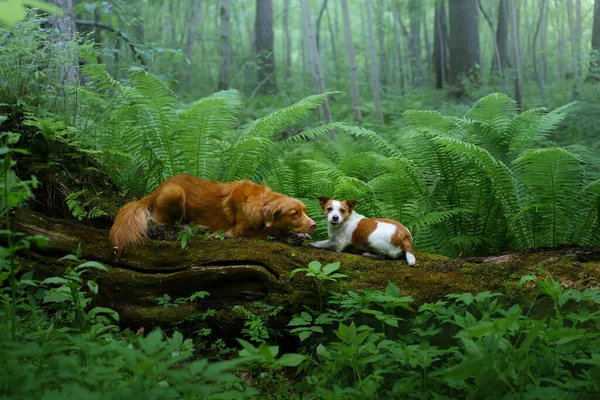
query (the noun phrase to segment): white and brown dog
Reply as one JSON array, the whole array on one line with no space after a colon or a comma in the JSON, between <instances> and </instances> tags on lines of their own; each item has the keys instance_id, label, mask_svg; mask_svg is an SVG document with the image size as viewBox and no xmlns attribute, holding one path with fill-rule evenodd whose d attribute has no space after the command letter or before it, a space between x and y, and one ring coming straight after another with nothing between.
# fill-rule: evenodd
<instances>
[{"instance_id":1,"label":"white and brown dog","mask_svg":"<svg viewBox=\"0 0 600 400\"><path fill-rule=\"evenodd\" d=\"M412 245L412 236L409 230L399 222L390 219L380 218L367 218L355 212L354 208L359 201L354 200L338 201L321 195L318 199L327 219L329 239L312 243L311 246L318 248L330 249L340 252L351 245L361 251L365 251L362 255L374 258L388 258L395 259L400 257L404 251L408 265L414 265L416 261Z\"/></svg>"}]
</instances>

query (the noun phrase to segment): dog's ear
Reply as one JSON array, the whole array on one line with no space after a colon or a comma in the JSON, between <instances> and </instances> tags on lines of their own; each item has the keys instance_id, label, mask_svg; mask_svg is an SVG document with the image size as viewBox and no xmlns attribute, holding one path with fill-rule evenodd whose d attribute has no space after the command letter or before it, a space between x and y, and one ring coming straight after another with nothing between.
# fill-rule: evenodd
<instances>
[{"instance_id":1,"label":"dog's ear","mask_svg":"<svg viewBox=\"0 0 600 400\"><path fill-rule=\"evenodd\" d=\"M281 204L276 203L272 201L263 207L263 216L265 223L265 227L267 228L271 227L281 212L282 208Z\"/></svg>"},{"instance_id":2,"label":"dog's ear","mask_svg":"<svg viewBox=\"0 0 600 400\"><path fill-rule=\"evenodd\" d=\"M348 207L348 211L351 212L353 211L357 203L358 205L359 201L355 200L346 200L345 202Z\"/></svg>"},{"instance_id":3,"label":"dog's ear","mask_svg":"<svg viewBox=\"0 0 600 400\"><path fill-rule=\"evenodd\" d=\"M320 196L316 198L319 200L319 205L323 210L325 206L325 204L331 199L328 197L324 196Z\"/></svg>"}]
</instances>

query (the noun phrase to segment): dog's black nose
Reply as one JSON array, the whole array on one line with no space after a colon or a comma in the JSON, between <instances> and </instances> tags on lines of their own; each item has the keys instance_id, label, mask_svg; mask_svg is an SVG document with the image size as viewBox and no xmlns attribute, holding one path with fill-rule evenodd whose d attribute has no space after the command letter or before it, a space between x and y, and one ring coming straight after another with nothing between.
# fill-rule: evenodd
<instances>
[{"instance_id":1,"label":"dog's black nose","mask_svg":"<svg viewBox=\"0 0 600 400\"><path fill-rule=\"evenodd\" d=\"M337 222L339 220L339 216L332 216L332 221Z\"/></svg>"}]
</instances>

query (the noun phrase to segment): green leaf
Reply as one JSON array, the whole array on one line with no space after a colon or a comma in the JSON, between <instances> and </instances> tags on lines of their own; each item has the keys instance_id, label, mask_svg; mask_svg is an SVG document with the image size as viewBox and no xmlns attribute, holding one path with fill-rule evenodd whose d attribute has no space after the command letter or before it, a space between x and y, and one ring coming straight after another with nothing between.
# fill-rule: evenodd
<instances>
[{"instance_id":1,"label":"green leaf","mask_svg":"<svg viewBox=\"0 0 600 400\"><path fill-rule=\"evenodd\" d=\"M386 287L385 294L389 296L396 297L400 297L400 290L396 284L389 280Z\"/></svg>"},{"instance_id":2,"label":"green leaf","mask_svg":"<svg viewBox=\"0 0 600 400\"><path fill-rule=\"evenodd\" d=\"M298 335L298 336L302 342L303 341L310 337L313 333L311 330L302 330Z\"/></svg>"},{"instance_id":3,"label":"green leaf","mask_svg":"<svg viewBox=\"0 0 600 400\"><path fill-rule=\"evenodd\" d=\"M94 268L99 269L104 271L108 271L108 270L103 264L93 261L87 261L75 267L75 270L79 271L80 270L84 268Z\"/></svg>"},{"instance_id":4,"label":"green leaf","mask_svg":"<svg viewBox=\"0 0 600 400\"><path fill-rule=\"evenodd\" d=\"M42 281L41 284L54 284L67 285L72 282L71 281L61 277L49 277L51 278L47 278Z\"/></svg>"},{"instance_id":5,"label":"green leaf","mask_svg":"<svg viewBox=\"0 0 600 400\"><path fill-rule=\"evenodd\" d=\"M94 308L88 312L88 317L93 318L100 314L104 314L108 315L117 322L119 322L119 315L116 311L109 308L101 307L96 307Z\"/></svg>"},{"instance_id":6,"label":"green leaf","mask_svg":"<svg viewBox=\"0 0 600 400\"><path fill-rule=\"evenodd\" d=\"M340 264L339 262L335 262L335 263L328 264L323 267L322 271L325 275L329 275L333 272L338 270L340 268Z\"/></svg>"},{"instance_id":7,"label":"green leaf","mask_svg":"<svg viewBox=\"0 0 600 400\"><path fill-rule=\"evenodd\" d=\"M286 353L288 354L284 354L274 363L272 368L289 367L296 367L307 358L303 355L291 353Z\"/></svg>"},{"instance_id":8,"label":"green leaf","mask_svg":"<svg viewBox=\"0 0 600 400\"><path fill-rule=\"evenodd\" d=\"M98 286L96 282L89 280L87 281L87 285L90 290L94 295L98 293Z\"/></svg>"},{"instance_id":9,"label":"green leaf","mask_svg":"<svg viewBox=\"0 0 600 400\"><path fill-rule=\"evenodd\" d=\"M519 285L523 285L524 283L528 281L532 281L537 279L537 277L533 275L526 275L522 277L521 278L519 281Z\"/></svg>"},{"instance_id":10,"label":"green leaf","mask_svg":"<svg viewBox=\"0 0 600 400\"><path fill-rule=\"evenodd\" d=\"M327 348L321 344L320 343L317 347L316 351L318 355L324 358L330 359L332 358L331 354Z\"/></svg>"}]
</instances>

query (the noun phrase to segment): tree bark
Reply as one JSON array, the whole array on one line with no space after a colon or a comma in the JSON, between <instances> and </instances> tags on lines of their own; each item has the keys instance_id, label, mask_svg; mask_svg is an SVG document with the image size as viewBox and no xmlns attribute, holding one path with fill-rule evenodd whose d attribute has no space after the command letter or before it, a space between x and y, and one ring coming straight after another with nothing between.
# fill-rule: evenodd
<instances>
[{"instance_id":1,"label":"tree bark","mask_svg":"<svg viewBox=\"0 0 600 400\"><path fill-rule=\"evenodd\" d=\"M308 52L308 59L311 60L311 72L316 93L325 93L325 85L321 67L320 59L314 34L310 6L308 0L300 0L304 24L304 29L306 37ZM326 121L331 122L332 118L329 106L328 100L326 99L323 106Z\"/></svg>"},{"instance_id":2,"label":"tree bark","mask_svg":"<svg viewBox=\"0 0 600 400\"><path fill-rule=\"evenodd\" d=\"M574 13L573 6L573 0L567 0L567 11L569 28L571 48L571 58L572 70L573 76L577 76L577 77L581 75L579 59L579 52L580 44L577 39L578 39L578 35Z\"/></svg>"},{"instance_id":3,"label":"tree bark","mask_svg":"<svg viewBox=\"0 0 600 400\"><path fill-rule=\"evenodd\" d=\"M291 78L292 74L291 71L292 67L291 54L291 45L292 41L289 29L289 16L290 0L285 0L284 7L283 24L284 38L286 50L285 55L285 78L287 79Z\"/></svg>"},{"instance_id":4,"label":"tree bark","mask_svg":"<svg viewBox=\"0 0 600 400\"><path fill-rule=\"evenodd\" d=\"M396 48L396 52L395 57L398 64L398 68L399 84L402 94L404 94L405 82L405 72L403 60L402 41L401 35L398 28L399 24L400 16L397 9L396 0L392 0L392 11L394 19L393 30L394 28L394 37Z\"/></svg>"},{"instance_id":5,"label":"tree bark","mask_svg":"<svg viewBox=\"0 0 600 400\"><path fill-rule=\"evenodd\" d=\"M541 97L542 101L544 100L544 82L542 74L538 66L537 57L537 40L543 23L546 5L546 0L541 0L541 4L540 13L536 27L535 33L533 39L533 47L532 58L535 77Z\"/></svg>"},{"instance_id":6,"label":"tree bark","mask_svg":"<svg viewBox=\"0 0 600 400\"><path fill-rule=\"evenodd\" d=\"M512 36L514 57L515 65L515 77L514 81L515 93L515 98L519 111L522 112L523 108L521 92L521 77L520 54L520 50L518 38L516 11L514 0L509 0L509 10L511 21L512 27L511 32Z\"/></svg>"},{"instance_id":7,"label":"tree bark","mask_svg":"<svg viewBox=\"0 0 600 400\"><path fill-rule=\"evenodd\" d=\"M464 92L464 87L461 81L462 77L466 77L475 83L479 82L480 49L478 21L478 0L450 0L450 10L449 14L450 26L450 36L449 40L450 50L450 54L449 83L456 88L456 95L461 96Z\"/></svg>"},{"instance_id":8,"label":"tree bark","mask_svg":"<svg viewBox=\"0 0 600 400\"><path fill-rule=\"evenodd\" d=\"M492 65L492 71L498 71L502 77L506 69L510 66L508 48L509 50L508 41L508 28L509 24L508 17L508 0L500 0L498 8L498 22L495 35L497 48L497 57L494 57Z\"/></svg>"},{"instance_id":9,"label":"tree bark","mask_svg":"<svg viewBox=\"0 0 600 400\"><path fill-rule=\"evenodd\" d=\"M346 45L346 49L349 66L351 91L350 89L353 112L354 121L362 121L362 117L360 107L360 103L357 74L357 68L354 50L354 43L352 37L352 32L350 26L349 14L348 9L347 0L341 0L341 4L343 17L343 25Z\"/></svg>"},{"instance_id":10,"label":"tree bark","mask_svg":"<svg viewBox=\"0 0 600 400\"><path fill-rule=\"evenodd\" d=\"M444 1L439 1L436 3L434 27L434 43L433 60L436 76L436 89L442 89L445 81L447 82L448 73L447 66L448 53L447 48L448 36L446 14Z\"/></svg>"},{"instance_id":11,"label":"tree bark","mask_svg":"<svg viewBox=\"0 0 600 400\"><path fill-rule=\"evenodd\" d=\"M200 6L201 0L192 0L191 9L187 29L187 35L186 39L185 52L186 56L190 62L185 64L185 81L189 84L191 80L191 69L193 64L192 60L193 54L193 49L196 41L196 37L197 27L202 25L203 18L203 14Z\"/></svg>"},{"instance_id":12,"label":"tree bark","mask_svg":"<svg viewBox=\"0 0 600 400\"><path fill-rule=\"evenodd\" d=\"M257 66L257 83L261 83L267 78L266 83L262 85L263 92L270 93L276 91L275 63L274 50L273 21L273 17L272 0L256 0L255 38L255 42Z\"/></svg>"},{"instance_id":13,"label":"tree bark","mask_svg":"<svg viewBox=\"0 0 600 400\"><path fill-rule=\"evenodd\" d=\"M382 18L383 11L381 6L376 7L375 13L377 24L377 37L379 48L379 65L381 73L380 77L381 85L385 92L388 82L387 81L388 72L387 71L388 64L386 55L385 42L385 35L383 17Z\"/></svg>"},{"instance_id":14,"label":"tree bark","mask_svg":"<svg viewBox=\"0 0 600 400\"><path fill-rule=\"evenodd\" d=\"M564 62L567 58L567 53L566 44L567 36L564 32L563 19L563 8L562 4L560 0L555 0L554 4L557 11L555 12L556 16L556 41L558 44L558 49L560 57L557 63L557 80L562 80L565 76Z\"/></svg>"},{"instance_id":15,"label":"tree bark","mask_svg":"<svg viewBox=\"0 0 600 400\"><path fill-rule=\"evenodd\" d=\"M378 70L374 36L372 22L372 4L371 0L365 0L366 10L366 20L369 37L369 43L371 63L371 76L373 97L376 115L380 124L384 124L380 101L379 86Z\"/></svg>"},{"instance_id":16,"label":"tree bark","mask_svg":"<svg viewBox=\"0 0 600 400\"><path fill-rule=\"evenodd\" d=\"M317 50L320 55L320 39L321 25L322 17L327 7L327 0L323 0L323 3L318 16L316 24L316 40Z\"/></svg>"},{"instance_id":17,"label":"tree bark","mask_svg":"<svg viewBox=\"0 0 600 400\"><path fill-rule=\"evenodd\" d=\"M333 65L336 66L338 62L336 40L336 36L334 33L334 28L332 24L330 8L328 7L326 11L327 13L329 32L331 46L333 57ZM339 85L340 79L339 73L339 69L334 67L334 70L336 86Z\"/></svg>"},{"instance_id":18,"label":"tree bark","mask_svg":"<svg viewBox=\"0 0 600 400\"><path fill-rule=\"evenodd\" d=\"M222 0L221 9L221 63L219 73L219 84L218 86L219 90L225 90L229 89L229 77L230 55L230 0Z\"/></svg>"},{"instance_id":19,"label":"tree bark","mask_svg":"<svg viewBox=\"0 0 600 400\"><path fill-rule=\"evenodd\" d=\"M63 12L63 16L53 15L49 19L51 24L55 26L60 34L59 41L66 50L66 44L76 39L76 27L74 13L74 5L73 0L51 0L50 2L60 8ZM74 84L79 80L78 57L75 48L67 50L68 59L66 63L60 67L59 77L59 81L61 85Z\"/></svg>"},{"instance_id":20,"label":"tree bark","mask_svg":"<svg viewBox=\"0 0 600 400\"><path fill-rule=\"evenodd\" d=\"M600 81L600 0L595 0L595 3L593 17L593 25L592 29L591 46L592 50L590 56L590 69L588 74L587 81Z\"/></svg>"},{"instance_id":21,"label":"tree bark","mask_svg":"<svg viewBox=\"0 0 600 400\"><path fill-rule=\"evenodd\" d=\"M600 281L600 250L566 249L506 254L487 258L452 259L416 251L416 266L409 268L404 260L375 260L358 255L315 249L306 245L291 246L282 242L254 239L222 240L204 240L199 237L192 238L185 249L181 249L179 242L146 239L141 245L126 253L124 258L114 259L108 243L108 230L87 227L67 220L52 219L36 213L18 211L13 225L16 230L29 234L43 234L51 240L47 248L35 248L21 255L20 261L24 269L34 270L34 280L63 275L66 267L74 263L56 260L62 256L75 253L79 245L82 250L82 260L91 260L103 263L109 271L92 270L82 277L97 281L100 290L95 299L95 304L112 308L119 312L121 323L135 327L168 326L200 310L217 309L217 315L211 321L218 325L235 326L242 319L231 312L232 306L259 300L267 304L284 307L287 315L304 310L304 306L319 307L313 280L300 273L290 280L289 275L293 269L306 267L314 259L324 264L340 262L340 272L349 275L348 279L328 283L327 289L341 291L369 288L384 289L390 279L400 288L403 294L414 298L416 307L426 302L435 302L452 293L498 291L532 299L536 285L518 285L522 275L537 274L541 277L550 276L566 287L584 291ZM176 308L167 308L158 305L156 298L168 294L173 299L187 297L200 290L208 291L211 295L198 303L183 304Z\"/></svg>"},{"instance_id":22,"label":"tree bark","mask_svg":"<svg viewBox=\"0 0 600 400\"><path fill-rule=\"evenodd\" d=\"M410 27L411 61L411 65L413 73L413 84L417 87L421 87L422 75L422 60L421 37L421 14L422 10L420 0L410 0L409 3Z\"/></svg>"}]
</instances>

